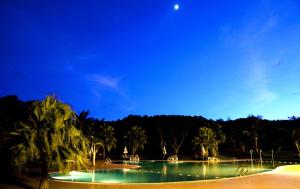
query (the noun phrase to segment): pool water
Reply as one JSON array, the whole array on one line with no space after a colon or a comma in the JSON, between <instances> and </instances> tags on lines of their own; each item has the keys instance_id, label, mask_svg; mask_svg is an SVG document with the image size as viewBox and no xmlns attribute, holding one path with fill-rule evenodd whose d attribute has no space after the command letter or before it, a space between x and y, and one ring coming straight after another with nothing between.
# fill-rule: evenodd
<instances>
[{"instance_id":1,"label":"pool water","mask_svg":"<svg viewBox=\"0 0 300 189\"><path fill-rule=\"evenodd\" d=\"M254 164L253 166L248 162L234 162L220 163L186 162L172 163L157 161L143 161L138 164L141 168L131 169L111 169L107 170L73 171L65 174L61 173L54 173L50 174L50 177L55 179L67 181L86 182L113 183L150 183L171 182L190 181L214 179L225 178L258 173L273 170L272 164Z\"/></svg>"}]
</instances>

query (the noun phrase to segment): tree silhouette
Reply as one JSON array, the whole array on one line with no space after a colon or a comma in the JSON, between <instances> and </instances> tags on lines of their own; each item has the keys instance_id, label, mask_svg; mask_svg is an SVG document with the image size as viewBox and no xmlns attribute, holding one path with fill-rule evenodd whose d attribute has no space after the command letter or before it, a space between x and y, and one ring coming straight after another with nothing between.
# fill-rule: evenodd
<instances>
[{"instance_id":1,"label":"tree silhouette","mask_svg":"<svg viewBox=\"0 0 300 189\"><path fill-rule=\"evenodd\" d=\"M105 151L110 152L112 148L116 148L117 139L116 138L114 135L114 128L111 126L107 124L104 123L100 125L99 132L99 138L102 143L104 148L103 149L103 159L105 159Z\"/></svg>"},{"instance_id":2,"label":"tree silhouette","mask_svg":"<svg viewBox=\"0 0 300 189\"><path fill-rule=\"evenodd\" d=\"M147 138L146 131L139 126L134 126L130 128L130 129L124 137L125 142L126 146L127 144L130 150L131 148L132 154L133 155L135 155L138 150L143 150L145 145L147 142Z\"/></svg>"},{"instance_id":3,"label":"tree silhouette","mask_svg":"<svg viewBox=\"0 0 300 189\"><path fill-rule=\"evenodd\" d=\"M101 121L95 120L93 119L88 117L89 111L81 111L78 117L77 128L80 128L83 133L86 137L88 141L89 151L89 155L91 159L92 157L92 165L95 166L96 164L96 157L101 148L104 149L104 145L103 142L100 137L100 132L99 128L102 123L102 121L100 125L99 122Z\"/></svg>"}]
</instances>

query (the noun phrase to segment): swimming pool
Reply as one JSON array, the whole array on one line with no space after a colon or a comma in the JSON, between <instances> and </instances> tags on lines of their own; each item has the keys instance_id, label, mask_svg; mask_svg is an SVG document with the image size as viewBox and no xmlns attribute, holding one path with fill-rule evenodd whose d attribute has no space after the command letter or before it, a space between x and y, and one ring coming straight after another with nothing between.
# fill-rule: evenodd
<instances>
[{"instance_id":1,"label":"swimming pool","mask_svg":"<svg viewBox=\"0 0 300 189\"><path fill-rule=\"evenodd\" d=\"M272 170L273 168L272 164L263 164L257 163L252 166L250 162L228 162L224 163L192 162L186 162L172 163L157 161L143 161L138 164L141 167L134 169L113 169L82 171L72 171L66 174L60 173L51 173L49 176L54 179L67 181L84 182L107 183L150 183L173 182L189 181L204 180L225 178L259 173Z\"/></svg>"}]
</instances>

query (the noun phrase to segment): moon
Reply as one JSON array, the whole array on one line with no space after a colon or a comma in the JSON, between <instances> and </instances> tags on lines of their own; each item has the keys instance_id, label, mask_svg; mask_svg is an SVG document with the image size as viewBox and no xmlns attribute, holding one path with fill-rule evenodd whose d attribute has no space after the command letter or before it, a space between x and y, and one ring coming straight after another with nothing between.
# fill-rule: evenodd
<instances>
[{"instance_id":1,"label":"moon","mask_svg":"<svg viewBox=\"0 0 300 189\"><path fill-rule=\"evenodd\" d=\"M174 9L175 11L179 10L180 7L178 3L177 3L175 4L174 5Z\"/></svg>"}]
</instances>

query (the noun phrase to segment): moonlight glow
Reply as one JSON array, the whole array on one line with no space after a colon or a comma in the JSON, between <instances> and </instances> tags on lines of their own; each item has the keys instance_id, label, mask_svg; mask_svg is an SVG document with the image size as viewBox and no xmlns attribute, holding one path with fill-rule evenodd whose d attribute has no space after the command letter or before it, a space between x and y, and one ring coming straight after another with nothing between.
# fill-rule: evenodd
<instances>
[{"instance_id":1,"label":"moonlight glow","mask_svg":"<svg viewBox=\"0 0 300 189\"><path fill-rule=\"evenodd\" d=\"M174 10L179 10L179 4L175 4L174 6Z\"/></svg>"}]
</instances>

